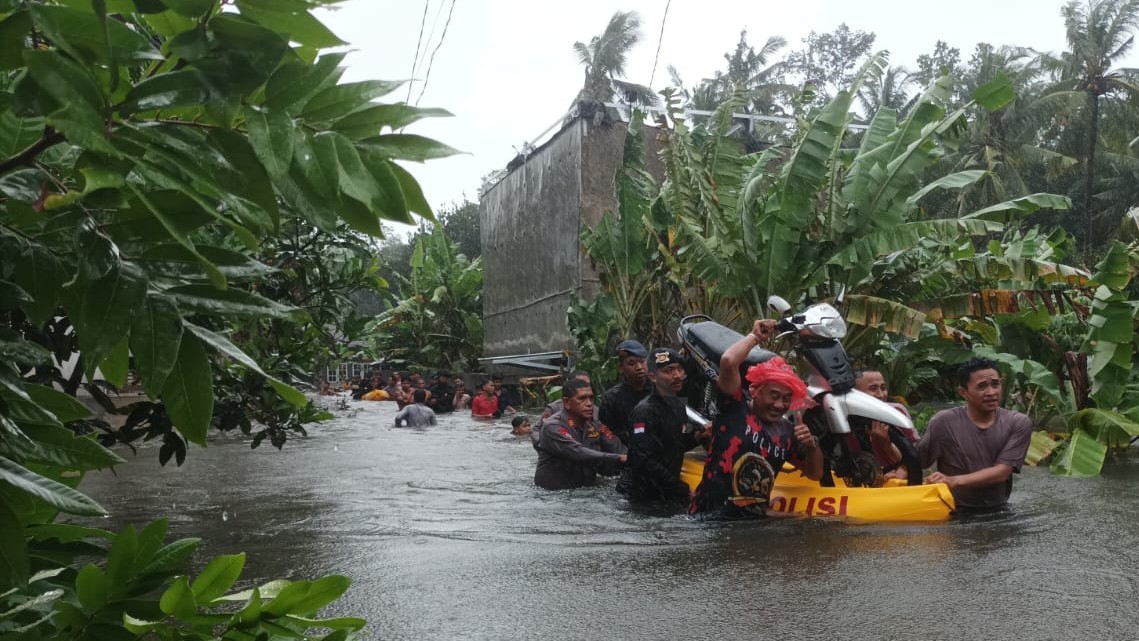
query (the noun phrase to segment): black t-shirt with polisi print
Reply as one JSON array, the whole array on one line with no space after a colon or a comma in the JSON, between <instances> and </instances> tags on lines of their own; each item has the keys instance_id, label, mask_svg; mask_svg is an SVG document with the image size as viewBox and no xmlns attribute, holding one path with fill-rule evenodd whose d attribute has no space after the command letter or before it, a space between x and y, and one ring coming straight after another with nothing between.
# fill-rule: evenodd
<instances>
[{"instance_id":1,"label":"black t-shirt with polisi print","mask_svg":"<svg viewBox=\"0 0 1139 641\"><path fill-rule=\"evenodd\" d=\"M713 422L712 439L701 482L695 493L689 513L710 518L744 518L764 516L774 480L786 460L800 466L802 459L801 446L794 436L794 426L784 418L770 425L763 424L749 409L749 399L739 390L733 398L719 393L717 400L720 411Z\"/></svg>"}]
</instances>

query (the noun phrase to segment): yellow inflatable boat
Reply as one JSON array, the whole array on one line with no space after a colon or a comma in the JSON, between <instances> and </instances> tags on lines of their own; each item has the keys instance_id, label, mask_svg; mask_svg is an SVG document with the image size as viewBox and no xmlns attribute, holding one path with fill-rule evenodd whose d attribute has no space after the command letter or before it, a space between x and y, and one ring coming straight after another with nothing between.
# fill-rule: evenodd
<instances>
[{"instance_id":1,"label":"yellow inflatable boat","mask_svg":"<svg viewBox=\"0 0 1139 641\"><path fill-rule=\"evenodd\" d=\"M382 401L389 400L389 395L385 390L379 389L374 389L362 395L360 400L371 401Z\"/></svg>"},{"instance_id":2,"label":"yellow inflatable boat","mask_svg":"<svg viewBox=\"0 0 1139 641\"><path fill-rule=\"evenodd\" d=\"M844 517L851 520L871 522L931 522L948 520L955 507L954 500L946 484L908 486L901 480L892 479L880 488L847 487L841 479L836 479L836 487L824 487L804 476L793 467L787 466L777 477L770 496L769 514L776 515L822 517ZM689 454L685 459L680 476L693 490L698 486L704 470L704 455Z\"/></svg>"}]
</instances>

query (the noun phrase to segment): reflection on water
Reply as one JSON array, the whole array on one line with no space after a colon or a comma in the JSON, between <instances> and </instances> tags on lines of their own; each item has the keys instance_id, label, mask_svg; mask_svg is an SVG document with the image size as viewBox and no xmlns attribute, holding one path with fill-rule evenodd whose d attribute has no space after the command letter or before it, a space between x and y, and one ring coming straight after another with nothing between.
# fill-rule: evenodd
<instances>
[{"instance_id":1,"label":"reflection on water","mask_svg":"<svg viewBox=\"0 0 1139 641\"><path fill-rule=\"evenodd\" d=\"M649 516L630 510L609 484L578 490L546 493L531 484L536 456L528 440L509 436L509 422L481 423L462 415L441 416L438 428L393 429L393 404L360 402L358 414L312 428L310 438L291 441L282 452L265 446L251 452L242 438L222 437L190 453L183 468L160 468L155 450L145 450L116 474L89 475L82 486L112 512L112 526L170 515L173 535L202 537L207 555L247 550L249 579L302 578L338 572L352 577L355 585L334 612L368 617L374 638L665 639L725 634L741 638L775 636L803 639L866 638L1060 638L1133 639L1138 634L1139 542L1134 520L1139 464L1119 464L1101 479L1071 480L1051 477L1044 470L1028 469L1016 480L1012 511L940 525L856 525L829 520L780 519L758 523L712 524Z\"/></svg>"}]
</instances>

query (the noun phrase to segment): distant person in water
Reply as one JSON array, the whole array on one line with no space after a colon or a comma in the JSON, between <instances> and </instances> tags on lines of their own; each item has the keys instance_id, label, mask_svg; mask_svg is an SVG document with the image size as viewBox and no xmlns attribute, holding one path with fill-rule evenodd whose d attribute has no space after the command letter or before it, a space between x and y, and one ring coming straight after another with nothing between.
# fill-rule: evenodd
<instances>
[{"instance_id":1,"label":"distant person in water","mask_svg":"<svg viewBox=\"0 0 1139 641\"><path fill-rule=\"evenodd\" d=\"M420 427L433 426L437 424L437 420L435 412L424 404L426 399L426 390L416 389L413 393L413 403L408 405L399 411L395 417L395 427Z\"/></svg>"},{"instance_id":2,"label":"distant person in water","mask_svg":"<svg viewBox=\"0 0 1139 641\"><path fill-rule=\"evenodd\" d=\"M495 395L493 383L489 380L484 380L480 386L480 393L472 398L471 403L471 416L475 418L493 418L498 415L498 397Z\"/></svg>"},{"instance_id":3,"label":"distant person in water","mask_svg":"<svg viewBox=\"0 0 1139 641\"><path fill-rule=\"evenodd\" d=\"M325 396L330 395L334 395L335 391L333 390L330 382L326 380L322 382L319 392L319 394Z\"/></svg>"},{"instance_id":4,"label":"distant person in water","mask_svg":"<svg viewBox=\"0 0 1139 641\"><path fill-rule=\"evenodd\" d=\"M451 376L449 372L442 371L437 374L433 384L427 388L430 394L428 399L427 404L438 413L448 413L454 410L455 387L451 384L450 380Z\"/></svg>"},{"instance_id":5,"label":"distant person in water","mask_svg":"<svg viewBox=\"0 0 1139 641\"><path fill-rule=\"evenodd\" d=\"M530 419L524 415L516 415L511 422L512 427L511 434L517 436L526 436L531 434L533 430Z\"/></svg>"},{"instance_id":6,"label":"distant person in water","mask_svg":"<svg viewBox=\"0 0 1139 641\"><path fill-rule=\"evenodd\" d=\"M540 487L551 490L570 489L594 484L598 474L612 474L626 461L625 448L610 430L593 419L593 390L589 384L579 380L570 380L564 387L564 408L544 422L538 451L539 455L534 481Z\"/></svg>"},{"instance_id":7,"label":"distant person in water","mask_svg":"<svg viewBox=\"0 0 1139 641\"><path fill-rule=\"evenodd\" d=\"M498 410L496 416L500 416L505 412L512 413L516 412L521 405L520 399L516 398L516 392L511 388L504 386L502 375L494 375L491 380L494 388L494 393L497 398Z\"/></svg>"},{"instance_id":8,"label":"distant person in water","mask_svg":"<svg viewBox=\"0 0 1139 641\"><path fill-rule=\"evenodd\" d=\"M965 401L965 406L941 411L931 419L918 446L922 468L936 466L938 470L927 477L926 483L945 483L953 494L958 510L987 510L1004 507L1011 493L1013 473L1019 472L1027 453L1033 427L1031 420L1025 415L1002 408L1003 386L996 362L975 357L961 365L958 374L958 393Z\"/></svg>"},{"instance_id":9,"label":"distant person in water","mask_svg":"<svg viewBox=\"0 0 1139 641\"><path fill-rule=\"evenodd\" d=\"M455 389L453 405L455 410L464 410L469 408L472 398L471 394L467 392L463 378L459 375L455 380Z\"/></svg>"},{"instance_id":10,"label":"distant person in water","mask_svg":"<svg viewBox=\"0 0 1139 641\"><path fill-rule=\"evenodd\" d=\"M629 445L631 433L630 415L639 402L648 396L653 389L648 377L647 351L641 343L635 340L625 340L616 346L617 368L620 380L602 395L598 417L601 422L612 430L624 444Z\"/></svg>"},{"instance_id":11,"label":"distant person in water","mask_svg":"<svg viewBox=\"0 0 1139 641\"><path fill-rule=\"evenodd\" d=\"M897 446L890 442L889 431L890 426L880 421L871 421L870 437L876 459L885 471L884 479L895 478L906 479L908 475L906 468L901 465L902 455ZM886 403L909 418L909 413L904 405L892 401L889 395L889 389L882 372L874 369L863 369L855 372L855 388ZM912 428L894 427L913 444L917 444L918 436Z\"/></svg>"}]
</instances>

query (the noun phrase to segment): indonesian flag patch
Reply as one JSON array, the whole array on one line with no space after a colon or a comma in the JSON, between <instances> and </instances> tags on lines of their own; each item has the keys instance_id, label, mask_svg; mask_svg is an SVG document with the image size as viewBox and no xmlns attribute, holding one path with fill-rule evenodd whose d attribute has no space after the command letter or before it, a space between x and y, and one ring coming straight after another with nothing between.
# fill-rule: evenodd
<instances>
[{"instance_id":1,"label":"indonesian flag patch","mask_svg":"<svg viewBox=\"0 0 1139 641\"><path fill-rule=\"evenodd\" d=\"M645 431L645 423L633 423L633 434L643 434Z\"/></svg>"}]
</instances>

